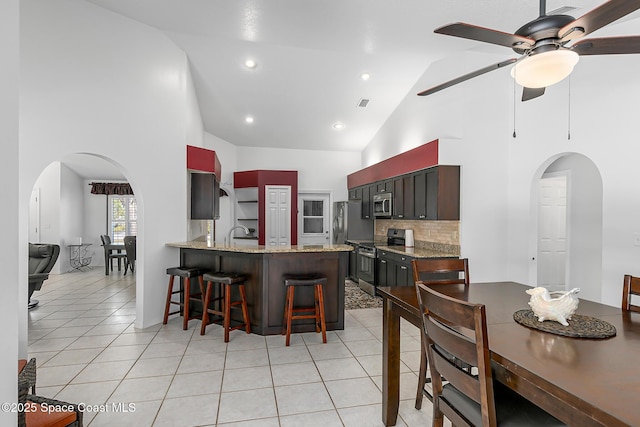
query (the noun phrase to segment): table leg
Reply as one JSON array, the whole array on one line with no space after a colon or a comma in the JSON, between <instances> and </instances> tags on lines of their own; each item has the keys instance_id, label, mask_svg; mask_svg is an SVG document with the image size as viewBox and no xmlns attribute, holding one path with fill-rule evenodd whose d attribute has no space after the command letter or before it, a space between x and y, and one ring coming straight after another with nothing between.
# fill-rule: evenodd
<instances>
[{"instance_id":1,"label":"table leg","mask_svg":"<svg viewBox=\"0 0 640 427\"><path fill-rule=\"evenodd\" d=\"M109 251L107 250L103 251L105 252L105 275L109 276Z\"/></svg>"},{"instance_id":2,"label":"table leg","mask_svg":"<svg viewBox=\"0 0 640 427\"><path fill-rule=\"evenodd\" d=\"M393 303L389 300L385 298L383 309L383 377L382 418L385 426L392 426L396 424L399 406L400 394L400 315L393 308Z\"/></svg>"}]
</instances>

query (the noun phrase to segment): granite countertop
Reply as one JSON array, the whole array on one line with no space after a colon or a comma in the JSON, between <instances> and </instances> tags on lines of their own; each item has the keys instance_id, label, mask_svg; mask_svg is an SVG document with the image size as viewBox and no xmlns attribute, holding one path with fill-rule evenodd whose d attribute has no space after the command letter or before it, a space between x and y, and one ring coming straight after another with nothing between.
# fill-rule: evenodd
<instances>
[{"instance_id":1,"label":"granite countertop","mask_svg":"<svg viewBox=\"0 0 640 427\"><path fill-rule=\"evenodd\" d=\"M391 246L377 245L376 248L379 251L386 251L399 254L404 255L410 256L416 258L458 258L459 255L448 252L437 250L432 249L415 247Z\"/></svg>"},{"instance_id":2,"label":"granite countertop","mask_svg":"<svg viewBox=\"0 0 640 427\"><path fill-rule=\"evenodd\" d=\"M185 242L180 242L166 243L165 246L169 247L190 249L211 250L231 252L252 253L298 253L321 252L336 252L351 251L353 248L349 245L340 244L328 245L294 245L282 247L269 247L261 245L255 246L242 246L234 245L226 246L222 244L208 244L203 241L189 241Z\"/></svg>"}]
</instances>

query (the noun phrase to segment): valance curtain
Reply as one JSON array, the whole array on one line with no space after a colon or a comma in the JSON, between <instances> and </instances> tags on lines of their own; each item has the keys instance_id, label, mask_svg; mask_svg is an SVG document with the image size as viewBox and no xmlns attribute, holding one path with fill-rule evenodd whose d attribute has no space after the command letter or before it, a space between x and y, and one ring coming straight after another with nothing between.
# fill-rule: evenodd
<instances>
[{"instance_id":1,"label":"valance curtain","mask_svg":"<svg viewBox=\"0 0 640 427\"><path fill-rule=\"evenodd\" d=\"M92 194L117 195L132 195L134 194L131 187L129 183L98 183L94 182L90 184L92 186L91 191Z\"/></svg>"}]
</instances>

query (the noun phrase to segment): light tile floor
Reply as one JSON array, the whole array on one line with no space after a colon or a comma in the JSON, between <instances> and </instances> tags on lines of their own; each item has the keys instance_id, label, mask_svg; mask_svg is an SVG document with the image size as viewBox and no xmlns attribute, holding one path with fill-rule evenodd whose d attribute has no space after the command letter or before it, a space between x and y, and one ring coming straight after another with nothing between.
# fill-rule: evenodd
<instances>
[{"instance_id":1,"label":"light tile floor","mask_svg":"<svg viewBox=\"0 0 640 427\"><path fill-rule=\"evenodd\" d=\"M117 272L106 277L100 267L89 271L53 275L34 296L41 301L37 308L29 311L29 357L37 357L37 392L41 395L86 405L84 414L85 426L218 426L222 427L381 426L382 343L382 312L380 308L345 311L345 330L328 332L328 344L322 344L320 333L293 334L290 348L284 347L284 337L248 335L241 331L234 331L228 344L223 343L222 328L216 325L208 326L206 336L199 336L200 322L192 319L186 332L182 330L180 317L174 316L165 327L160 324L143 330L135 329L135 277ZM408 323L403 323L401 345L401 404L397 426L425 426L431 424L431 404L426 399L420 411L413 409L420 352L419 330ZM156 290L164 294L166 283L161 283Z\"/></svg>"}]
</instances>

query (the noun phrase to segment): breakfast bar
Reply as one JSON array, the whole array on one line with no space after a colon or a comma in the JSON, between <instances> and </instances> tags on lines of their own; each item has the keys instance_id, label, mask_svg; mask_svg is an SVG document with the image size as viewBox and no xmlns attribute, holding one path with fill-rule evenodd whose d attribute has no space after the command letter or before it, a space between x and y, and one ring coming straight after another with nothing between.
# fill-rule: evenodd
<instances>
[{"instance_id":1,"label":"breakfast bar","mask_svg":"<svg viewBox=\"0 0 640 427\"><path fill-rule=\"evenodd\" d=\"M180 249L179 262L181 266L206 268L211 271L219 271L240 273L249 276L245 284L252 332L261 335L273 335L282 333L285 292L283 274L297 274L320 273L328 279L324 291L324 299L327 330L344 330L344 288L348 265L348 255L353 247L346 245L310 245L275 247L257 246L249 247L245 246L210 244L200 241L167 243L166 246ZM314 297L312 289L301 289L295 296L296 304L305 305L313 305ZM312 320L296 322L293 326L293 332L304 332L315 331L315 324ZM242 321L240 315L232 320ZM194 310L202 310L194 303ZM192 289L192 293L198 293L199 289Z\"/></svg>"}]
</instances>

